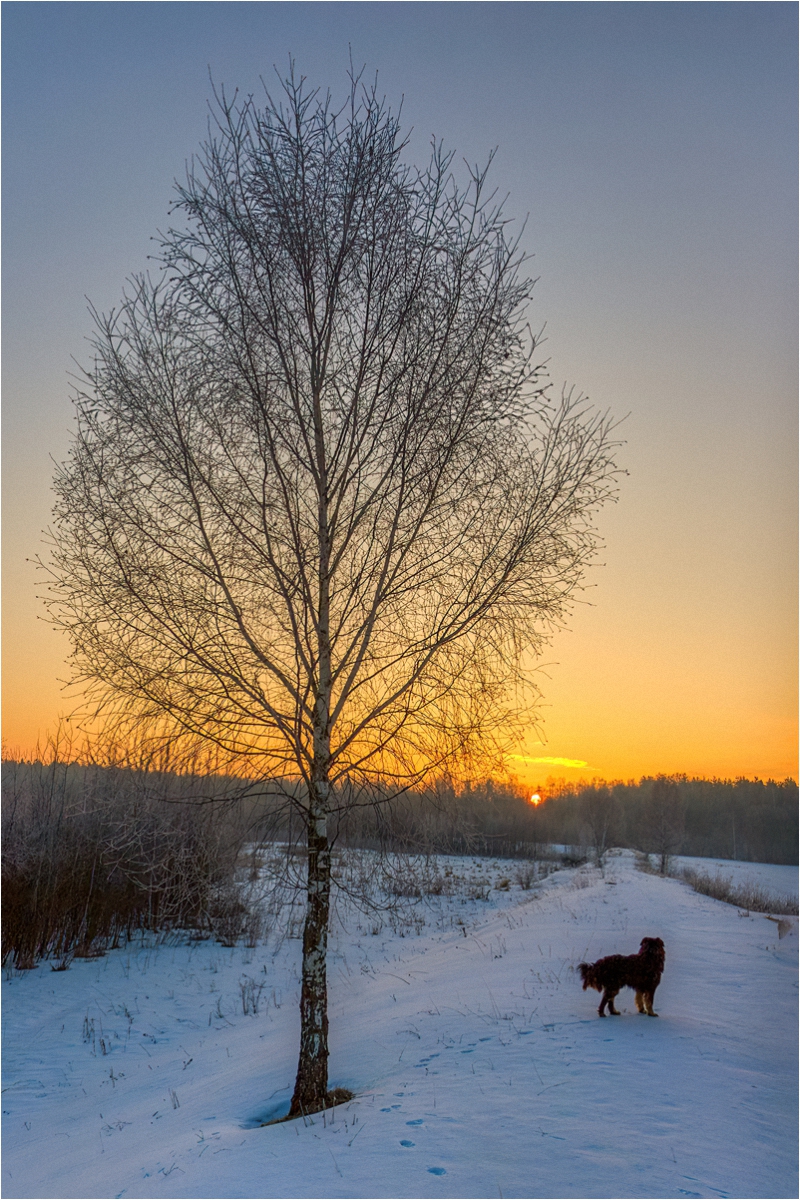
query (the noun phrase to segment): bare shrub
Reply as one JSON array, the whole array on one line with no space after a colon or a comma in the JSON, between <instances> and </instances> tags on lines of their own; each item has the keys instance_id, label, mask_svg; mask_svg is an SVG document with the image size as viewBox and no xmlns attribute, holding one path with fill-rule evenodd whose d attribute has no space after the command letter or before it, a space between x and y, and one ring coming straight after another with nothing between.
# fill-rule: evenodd
<instances>
[{"instance_id":1,"label":"bare shrub","mask_svg":"<svg viewBox=\"0 0 800 1200\"><path fill-rule=\"evenodd\" d=\"M235 946L247 927L249 914L241 899L240 894L232 881L216 890L210 898L206 913L213 934L222 945L229 947Z\"/></svg>"},{"instance_id":2,"label":"bare shrub","mask_svg":"<svg viewBox=\"0 0 800 1200\"><path fill-rule=\"evenodd\" d=\"M527 862L519 865L514 872L514 878L517 884L525 891L530 890L536 878L536 867L535 863Z\"/></svg>"},{"instance_id":3,"label":"bare shrub","mask_svg":"<svg viewBox=\"0 0 800 1200\"><path fill-rule=\"evenodd\" d=\"M583 866L587 860L587 854L585 850L579 846L572 846L564 851L559 857L561 865L568 868Z\"/></svg>"},{"instance_id":4,"label":"bare shrub","mask_svg":"<svg viewBox=\"0 0 800 1200\"><path fill-rule=\"evenodd\" d=\"M244 931L245 945L251 949L255 949L265 936L267 931L266 921L258 905L253 905L249 910L246 917Z\"/></svg>"},{"instance_id":5,"label":"bare shrub","mask_svg":"<svg viewBox=\"0 0 800 1200\"><path fill-rule=\"evenodd\" d=\"M66 970L73 957L91 958L123 943L137 931L203 926L221 886L231 879L241 837L230 812L193 802L202 782L188 777L168 780L158 773L79 765L62 761L57 744L42 761L3 763L2 963L12 955L17 969L32 968L41 957L57 957L59 970Z\"/></svg>"},{"instance_id":6,"label":"bare shrub","mask_svg":"<svg viewBox=\"0 0 800 1200\"><path fill-rule=\"evenodd\" d=\"M262 993L266 985L266 980L258 981L245 975L239 984L242 1004L243 1015L258 1015Z\"/></svg>"},{"instance_id":7,"label":"bare shrub","mask_svg":"<svg viewBox=\"0 0 800 1200\"><path fill-rule=\"evenodd\" d=\"M595 881L586 875L584 874L577 874L570 885L575 890L582 890L593 886Z\"/></svg>"}]
</instances>

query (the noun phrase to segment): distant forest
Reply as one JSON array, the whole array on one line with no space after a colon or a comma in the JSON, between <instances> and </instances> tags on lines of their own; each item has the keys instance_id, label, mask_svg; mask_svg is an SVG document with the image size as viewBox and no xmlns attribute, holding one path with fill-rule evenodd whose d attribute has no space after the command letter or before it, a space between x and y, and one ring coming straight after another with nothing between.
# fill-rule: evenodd
<instances>
[{"instance_id":1,"label":"distant forest","mask_svg":"<svg viewBox=\"0 0 800 1200\"><path fill-rule=\"evenodd\" d=\"M398 847L513 856L537 856L548 843L573 847L577 853L603 852L613 845L659 855L682 855L789 864L798 864L798 784L794 781L712 780L682 776L658 776L625 783L559 784L549 792L543 788L541 802L535 808L519 790L489 782L458 789L442 783L430 792L409 794L396 800L386 812L364 810L357 819L349 818L344 840L368 843L370 834Z\"/></svg>"},{"instance_id":2,"label":"distant forest","mask_svg":"<svg viewBox=\"0 0 800 1200\"><path fill-rule=\"evenodd\" d=\"M578 855L601 854L614 845L662 856L682 855L789 864L798 864L798 786L795 781L727 780L660 775L627 782L549 783L536 807L519 787L487 780L458 787L446 780L375 803L368 791L360 808L349 795L341 822L330 821L338 844L420 853L465 853L519 857L542 857L548 844L569 847ZM123 769L8 760L3 763L2 811L7 860L19 837L28 845L44 836L62 840L79 826L115 824L117 842L130 840L129 825L141 823L146 809L149 830L180 821L205 843L228 846L261 840L298 842L301 828L290 799L303 791L300 784L279 780L257 783L217 776L185 775Z\"/></svg>"}]
</instances>

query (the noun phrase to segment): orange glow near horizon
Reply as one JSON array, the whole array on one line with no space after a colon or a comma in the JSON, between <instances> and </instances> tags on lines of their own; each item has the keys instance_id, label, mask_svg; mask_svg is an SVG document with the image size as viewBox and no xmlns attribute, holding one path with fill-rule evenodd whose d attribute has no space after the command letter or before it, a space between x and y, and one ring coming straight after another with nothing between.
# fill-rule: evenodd
<instances>
[{"instance_id":1,"label":"orange glow near horizon","mask_svg":"<svg viewBox=\"0 0 800 1200\"><path fill-rule=\"evenodd\" d=\"M545 703L540 730L530 732L519 753L509 759L509 777L533 803L543 774L553 783L628 780L661 773L713 778L797 779L796 736L790 663L786 659L773 676L773 695L763 685L759 692L751 688L746 705L741 680L733 680L729 673L697 675L690 687L672 671L650 658L648 678L627 670L628 648L607 638L608 629L582 629L584 613L580 613L573 634L565 634L542 685ZM3 679L3 746L8 757L31 757L64 727L62 721L79 698L62 687L68 675L66 639L36 620L36 604L18 604L6 585ZM600 615L597 608L587 613L593 626ZM728 696L718 694L725 683L731 684ZM620 663L614 671L614 650L620 651Z\"/></svg>"}]
</instances>

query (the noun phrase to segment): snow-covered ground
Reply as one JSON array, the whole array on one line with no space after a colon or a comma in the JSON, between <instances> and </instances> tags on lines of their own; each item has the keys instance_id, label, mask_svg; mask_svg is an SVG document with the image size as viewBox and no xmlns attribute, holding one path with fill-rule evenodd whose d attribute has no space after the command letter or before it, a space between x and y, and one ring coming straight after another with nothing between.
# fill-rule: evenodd
<instances>
[{"instance_id":1,"label":"snow-covered ground","mask_svg":"<svg viewBox=\"0 0 800 1200\"><path fill-rule=\"evenodd\" d=\"M797 1195L797 921L781 940L775 923L695 893L679 881L640 873L629 851L611 856L604 877L592 868L558 871L532 891L519 888L512 863L449 859L448 892L423 899L414 917L347 916L334 927L329 962L331 1001L331 1085L349 1087L358 1097L327 1116L264 1127L259 1122L286 1111L297 1056L299 942L295 937L255 949L226 949L212 942L132 946L55 974L49 964L3 979L3 1197L793 1197ZM598 993L581 990L576 964L614 952L634 953L642 936L661 936L667 945L666 971L656 997L657 1022L636 1014L631 991L619 994L620 1018L597 1019ZM797 868L720 863L722 871L740 871L780 894L797 893ZM713 873L715 863L691 860Z\"/></svg>"}]
</instances>

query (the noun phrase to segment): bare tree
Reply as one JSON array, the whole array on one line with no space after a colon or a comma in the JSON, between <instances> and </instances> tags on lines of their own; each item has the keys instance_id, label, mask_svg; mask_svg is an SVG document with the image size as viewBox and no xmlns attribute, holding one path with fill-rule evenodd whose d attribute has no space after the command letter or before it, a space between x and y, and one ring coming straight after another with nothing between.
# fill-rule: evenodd
<instances>
[{"instance_id":1,"label":"bare tree","mask_svg":"<svg viewBox=\"0 0 800 1200\"><path fill-rule=\"evenodd\" d=\"M648 852L655 853L659 860L659 870L662 875L667 875L671 857L679 851L683 838L685 823L685 810L679 786L675 780L662 775L655 778L652 782L649 795L644 803L644 827L645 845Z\"/></svg>"},{"instance_id":2,"label":"bare tree","mask_svg":"<svg viewBox=\"0 0 800 1200\"><path fill-rule=\"evenodd\" d=\"M586 790L581 798L581 814L586 824L590 843L593 849L597 866L603 871L606 853L612 844L618 817L618 806L612 791L606 785L594 784Z\"/></svg>"},{"instance_id":3,"label":"bare tree","mask_svg":"<svg viewBox=\"0 0 800 1200\"><path fill-rule=\"evenodd\" d=\"M519 726L526 680L519 663L561 618L595 546L591 517L616 486L610 424L571 392L551 403L524 313L533 285L521 272L524 259L479 169L457 186L448 155L435 143L426 169L404 166L398 119L351 71L349 100L339 111L290 73L280 100L216 96L209 136L176 193L177 225L160 238L162 276L134 280L117 311L95 317L94 359L77 394L77 432L69 460L56 474L51 602L54 618L73 640L75 676L106 720L122 728L144 727L170 747L202 741L250 777L299 779L290 796L305 825L308 847L299 1065L290 1113L319 1109L328 1099L327 935L331 880L329 819L371 785L384 795L462 756L496 757Z\"/></svg>"}]
</instances>

